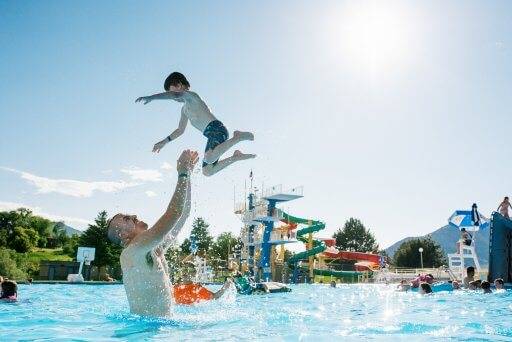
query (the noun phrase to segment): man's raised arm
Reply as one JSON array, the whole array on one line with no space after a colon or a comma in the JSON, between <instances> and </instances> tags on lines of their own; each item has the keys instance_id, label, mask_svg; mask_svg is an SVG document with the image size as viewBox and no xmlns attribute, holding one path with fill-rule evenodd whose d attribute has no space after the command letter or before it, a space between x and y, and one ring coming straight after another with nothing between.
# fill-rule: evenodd
<instances>
[{"instance_id":1,"label":"man's raised arm","mask_svg":"<svg viewBox=\"0 0 512 342\"><path fill-rule=\"evenodd\" d=\"M191 208L191 184L192 183L188 182L186 194L186 199L183 212L181 216L177 222L165 237L163 243L161 244L162 250L165 253L168 249L174 242L177 236L180 232L186 221L189 216Z\"/></svg>"},{"instance_id":2,"label":"man's raised arm","mask_svg":"<svg viewBox=\"0 0 512 342\"><path fill-rule=\"evenodd\" d=\"M154 100L173 100L178 101L182 98L184 93L182 92L166 91L166 92L155 94L153 95L140 97L135 100L136 104L138 102L143 102L144 105Z\"/></svg>"},{"instance_id":3,"label":"man's raised arm","mask_svg":"<svg viewBox=\"0 0 512 342\"><path fill-rule=\"evenodd\" d=\"M188 214L186 209L188 198L187 194L190 184L190 175L198 160L198 153L187 150L181 154L177 164L178 180L174 194L165 212L152 228L141 234L136 237L134 243L140 247L144 247L149 250L158 246L164 241L165 237L173 228L179 230L178 224L183 225L186 219L181 219L183 214Z\"/></svg>"}]
</instances>

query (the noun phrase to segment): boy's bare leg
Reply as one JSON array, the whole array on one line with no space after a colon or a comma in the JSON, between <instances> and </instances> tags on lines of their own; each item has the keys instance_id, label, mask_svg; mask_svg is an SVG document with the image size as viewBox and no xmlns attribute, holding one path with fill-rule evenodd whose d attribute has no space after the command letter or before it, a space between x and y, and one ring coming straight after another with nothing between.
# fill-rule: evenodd
<instances>
[{"instance_id":1,"label":"boy's bare leg","mask_svg":"<svg viewBox=\"0 0 512 342\"><path fill-rule=\"evenodd\" d=\"M204 157L204 161L209 164L219 159L225 152L238 143L242 141L249 140L254 140L254 136L252 133L248 132L234 131L232 138L227 140L221 144L220 144L213 149L206 152Z\"/></svg>"},{"instance_id":2,"label":"boy's bare leg","mask_svg":"<svg viewBox=\"0 0 512 342\"><path fill-rule=\"evenodd\" d=\"M203 174L206 176L211 176L222 170L235 162L243 160L255 158L257 156L253 154L245 154L238 150L236 150L231 157L225 158L227 159L220 160L215 164L209 164L203 167Z\"/></svg>"}]
</instances>

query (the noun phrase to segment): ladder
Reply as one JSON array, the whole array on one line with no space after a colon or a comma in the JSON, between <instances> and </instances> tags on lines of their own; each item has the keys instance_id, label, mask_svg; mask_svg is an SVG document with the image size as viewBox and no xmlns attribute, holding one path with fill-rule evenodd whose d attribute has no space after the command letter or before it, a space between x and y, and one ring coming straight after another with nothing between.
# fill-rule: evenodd
<instances>
[{"instance_id":1,"label":"ladder","mask_svg":"<svg viewBox=\"0 0 512 342\"><path fill-rule=\"evenodd\" d=\"M456 253L448 254L449 264L449 269L453 275L459 279L459 280L463 280L465 274L466 264L465 260L469 259L473 260L473 262L475 269L475 273L479 279L480 270L481 270L475 248L474 241L472 241L472 245L468 246L461 243L459 249L460 247L460 253Z\"/></svg>"}]
</instances>

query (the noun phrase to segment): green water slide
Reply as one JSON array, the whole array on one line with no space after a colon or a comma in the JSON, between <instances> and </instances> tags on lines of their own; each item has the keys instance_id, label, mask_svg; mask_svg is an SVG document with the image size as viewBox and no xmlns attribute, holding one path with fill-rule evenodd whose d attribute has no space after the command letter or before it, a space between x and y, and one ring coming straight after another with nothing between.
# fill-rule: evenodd
<instances>
[{"instance_id":1,"label":"green water slide","mask_svg":"<svg viewBox=\"0 0 512 342\"><path fill-rule=\"evenodd\" d=\"M358 282L359 278L359 276L361 276L364 274L362 272L354 271L344 271L328 270L314 269L314 275L316 276L331 277L340 279L345 282Z\"/></svg>"},{"instance_id":2,"label":"green water slide","mask_svg":"<svg viewBox=\"0 0 512 342\"><path fill-rule=\"evenodd\" d=\"M308 243L308 239L307 234L317 232L321 230L325 229L325 223L318 221L300 218L292 216L284 212L282 212L283 217L282 222L296 224L302 224L307 225L306 227L298 230L297 233L297 239L304 243ZM313 239L313 245L311 249L303 252L298 253L293 256L288 260L288 264L292 265L299 261L323 252L325 251L326 247L325 243L320 240Z\"/></svg>"}]
</instances>

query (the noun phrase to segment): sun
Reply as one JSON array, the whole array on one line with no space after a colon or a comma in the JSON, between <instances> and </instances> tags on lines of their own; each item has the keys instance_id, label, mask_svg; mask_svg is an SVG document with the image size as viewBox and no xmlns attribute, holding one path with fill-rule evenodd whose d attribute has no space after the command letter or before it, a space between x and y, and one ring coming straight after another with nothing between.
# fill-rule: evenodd
<instances>
[{"instance_id":1,"label":"sun","mask_svg":"<svg viewBox=\"0 0 512 342\"><path fill-rule=\"evenodd\" d=\"M337 8L335 13L331 13L331 18L328 29L332 48L338 57L358 68L375 73L385 72L387 68L392 68L405 62L409 54L408 46L411 39L411 31L410 16L406 9L391 5L389 1L354 1Z\"/></svg>"}]
</instances>

